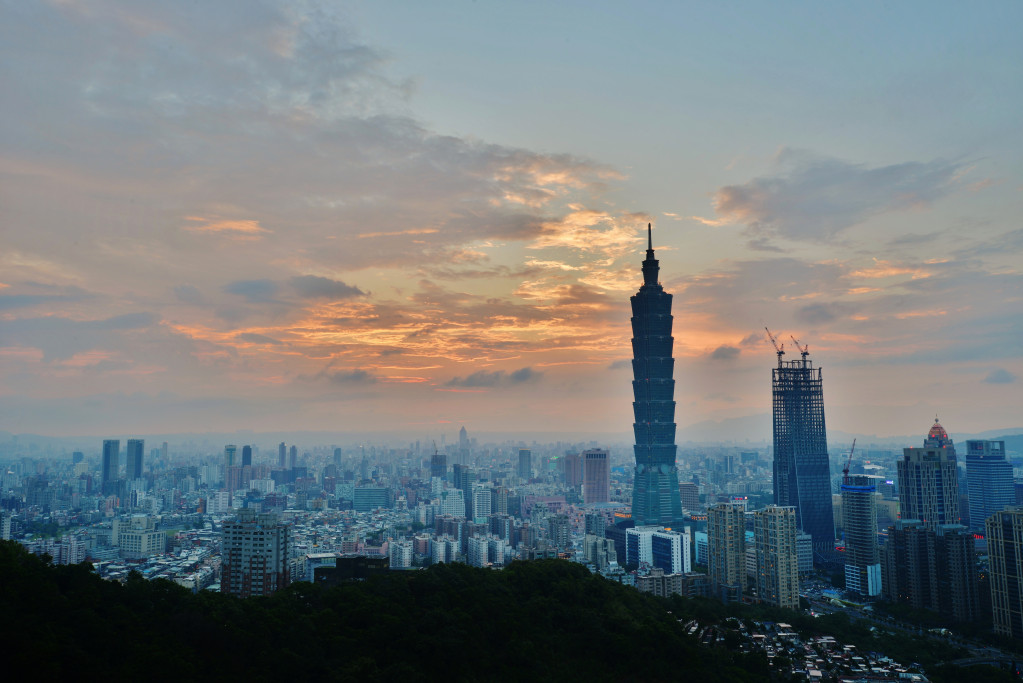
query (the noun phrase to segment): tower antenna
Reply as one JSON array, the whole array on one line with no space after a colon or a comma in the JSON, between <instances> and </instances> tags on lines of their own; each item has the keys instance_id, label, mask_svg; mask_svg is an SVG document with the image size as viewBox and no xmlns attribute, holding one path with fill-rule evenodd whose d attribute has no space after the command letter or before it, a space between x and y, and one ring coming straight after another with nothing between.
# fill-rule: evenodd
<instances>
[{"instance_id":1,"label":"tower antenna","mask_svg":"<svg viewBox=\"0 0 1023 683\"><path fill-rule=\"evenodd\" d=\"M773 345L775 349L778 359L778 364L780 368L782 364L782 357L785 353L784 348L784 344L779 344L775 336L771 333L769 329L765 326L765 330L767 333L769 339Z\"/></svg>"},{"instance_id":2,"label":"tower antenna","mask_svg":"<svg viewBox=\"0 0 1023 683\"><path fill-rule=\"evenodd\" d=\"M653 251L652 242L652 223L648 223L648 250Z\"/></svg>"}]
</instances>

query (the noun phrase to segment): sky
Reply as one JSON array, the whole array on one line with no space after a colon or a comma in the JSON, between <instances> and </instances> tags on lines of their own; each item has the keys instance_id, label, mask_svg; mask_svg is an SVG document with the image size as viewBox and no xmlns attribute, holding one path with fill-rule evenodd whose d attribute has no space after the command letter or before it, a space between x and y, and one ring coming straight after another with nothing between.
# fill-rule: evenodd
<instances>
[{"instance_id":1,"label":"sky","mask_svg":"<svg viewBox=\"0 0 1023 683\"><path fill-rule=\"evenodd\" d=\"M453 435L463 423L471 432L624 433L631 428L630 306L651 221L663 286L674 295L677 422L684 429L769 413L774 352L763 330L769 326L793 360L797 338L823 372L828 428L854 434L924 434L936 414L951 432L1023 427L1023 134L1022 4L1015 2L732 3L724 2L374 2L41 0L0 5L0 430L57 435L101 435L246 430L324 430Z\"/></svg>"}]
</instances>

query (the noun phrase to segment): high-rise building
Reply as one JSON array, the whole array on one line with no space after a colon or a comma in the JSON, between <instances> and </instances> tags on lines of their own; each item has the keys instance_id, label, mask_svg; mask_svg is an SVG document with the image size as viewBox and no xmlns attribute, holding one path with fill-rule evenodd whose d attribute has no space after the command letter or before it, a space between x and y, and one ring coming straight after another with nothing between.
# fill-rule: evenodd
<instances>
[{"instance_id":1,"label":"high-rise building","mask_svg":"<svg viewBox=\"0 0 1023 683\"><path fill-rule=\"evenodd\" d=\"M558 466L564 482L567 487L578 488L583 482L583 464L582 455L577 452L568 451L558 462Z\"/></svg>"},{"instance_id":2,"label":"high-rise building","mask_svg":"<svg viewBox=\"0 0 1023 683\"><path fill-rule=\"evenodd\" d=\"M297 468L297 464L298 456L297 446L293 445L289 448L288 457L288 469L293 470Z\"/></svg>"},{"instance_id":3,"label":"high-rise building","mask_svg":"<svg viewBox=\"0 0 1023 683\"><path fill-rule=\"evenodd\" d=\"M404 539L391 541L388 548L389 560L389 567L393 569L404 569L412 567L413 551L413 541Z\"/></svg>"},{"instance_id":4,"label":"high-rise building","mask_svg":"<svg viewBox=\"0 0 1023 683\"><path fill-rule=\"evenodd\" d=\"M278 447L278 467L282 469L286 469L287 465L287 450L285 442L281 442Z\"/></svg>"},{"instance_id":5,"label":"high-rise building","mask_svg":"<svg viewBox=\"0 0 1023 683\"><path fill-rule=\"evenodd\" d=\"M903 456L897 462L900 513L902 518L920 520L926 528L933 530L940 525L961 523L956 455L954 445L944 429L936 419L929 432L923 448L905 448Z\"/></svg>"},{"instance_id":6,"label":"high-rise building","mask_svg":"<svg viewBox=\"0 0 1023 683\"><path fill-rule=\"evenodd\" d=\"M605 537L607 526L607 520L604 515L597 513L587 513L584 517L584 533L602 538Z\"/></svg>"},{"instance_id":7,"label":"high-rise building","mask_svg":"<svg viewBox=\"0 0 1023 683\"><path fill-rule=\"evenodd\" d=\"M242 449L241 467L252 467L252 445L244 445Z\"/></svg>"},{"instance_id":8,"label":"high-rise building","mask_svg":"<svg viewBox=\"0 0 1023 683\"><path fill-rule=\"evenodd\" d=\"M970 529L983 532L986 519L995 513L1015 504L1015 489L1012 464L1006 459L1004 441L967 440L966 445L966 471L969 502Z\"/></svg>"},{"instance_id":9,"label":"high-rise building","mask_svg":"<svg viewBox=\"0 0 1023 683\"><path fill-rule=\"evenodd\" d=\"M236 518L223 523L221 592L243 597L270 594L290 585L289 557L290 549L290 527L281 523L275 513L259 513L252 509L244 508L239 510Z\"/></svg>"},{"instance_id":10,"label":"high-rise building","mask_svg":"<svg viewBox=\"0 0 1023 683\"><path fill-rule=\"evenodd\" d=\"M447 479L447 461L446 454L443 454L436 450L433 455L432 453L430 464L431 477L436 477L442 479Z\"/></svg>"},{"instance_id":11,"label":"high-rise building","mask_svg":"<svg viewBox=\"0 0 1023 683\"><path fill-rule=\"evenodd\" d=\"M973 621L979 617L980 603L973 534L962 525L939 525L931 529L919 519L899 519L888 531L888 540L881 549L882 581L882 592L886 600L908 604L916 609L932 610L957 621ZM992 553L992 569L995 567Z\"/></svg>"},{"instance_id":12,"label":"high-rise building","mask_svg":"<svg viewBox=\"0 0 1023 683\"><path fill-rule=\"evenodd\" d=\"M652 565L663 570L665 574L683 574L691 571L690 546L688 535L675 531L662 531L654 531L650 539Z\"/></svg>"},{"instance_id":13,"label":"high-rise building","mask_svg":"<svg viewBox=\"0 0 1023 683\"><path fill-rule=\"evenodd\" d=\"M103 447L101 473L101 484L104 495L111 495L117 493L120 464L120 440L103 440Z\"/></svg>"},{"instance_id":14,"label":"high-rise building","mask_svg":"<svg viewBox=\"0 0 1023 683\"><path fill-rule=\"evenodd\" d=\"M990 567L990 578L991 602L994 631L999 634L1016 638L1023 638L1023 540L1023 508L1015 508L994 513L986 522L986 535Z\"/></svg>"},{"instance_id":15,"label":"high-rise building","mask_svg":"<svg viewBox=\"0 0 1023 683\"><path fill-rule=\"evenodd\" d=\"M652 539L654 532L660 530L662 527L652 526L634 527L626 530L626 564L638 566L642 564L652 565L653 561L652 552Z\"/></svg>"},{"instance_id":16,"label":"high-rise building","mask_svg":"<svg viewBox=\"0 0 1023 683\"><path fill-rule=\"evenodd\" d=\"M470 469L467 465L456 463L452 466L452 476L454 486L463 492L464 508L461 514L468 519L473 519L473 488L477 479L476 472Z\"/></svg>"},{"instance_id":17,"label":"high-rise building","mask_svg":"<svg viewBox=\"0 0 1023 683\"><path fill-rule=\"evenodd\" d=\"M610 488L608 451L604 449L591 449L582 452L583 464L583 500L585 504L610 502Z\"/></svg>"},{"instance_id":18,"label":"high-rise building","mask_svg":"<svg viewBox=\"0 0 1023 683\"><path fill-rule=\"evenodd\" d=\"M755 512L755 538L757 565L757 596L760 602L783 608L799 609L799 581L798 570L796 510L791 506L772 506Z\"/></svg>"},{"instance_id":19,"label":"high-rise building","mask_svg":"<svg viewBox=\"0 0 1023 683\"><path fill-rule=\"evenodd\" d=\"M228 468L234 467L238 465L236 460L237 446L232 444L225 446L224 453L224 460L223 465L226 472Z\"/></svg>"},{"instance_id":20,"label":"high-rise building","mask_svg":"<svg viewBox=\"0 0 1023 683\"><path fill-rule=\"evenodd\" d=\"M527 481L532 478L532 457L531 450L527 449L520 449L518 453L518 462L517 473L520 478Z\"/></svg>"},{"instance_id":21,"label":"high-rise building","mask_svg":"<svg viewBox=\"0 0 1023 683\"><path fill-rule=\"evenodd\" d=\"M695 512L701 509L699 498L699 486L692 482L684 482L680 484L680 491L681 503L684 510L688 512Z\"/></svg>"},{"instance_id":22,"label":"high-rise building","mask_svg":"<svg viewBox=\"0 0 1023 683\"><path fill-rule=\"evenodd\" d=\"M827 447L821 368L814 369L807 352L803 350L801 360L783 361L779 350L777 368L772 370L773 399L774 501L777 506L795 508L797 527L812 536L816 556L827 556L833 553L835 537L834 520L831 493L830 468Z\"/></svg>"},{"instance_id":23,"label":"high-rise building","mask_svg":"<svg viewBox=\"0 0 1023 683\"><path fill-rule=\"evenodd\" d=\"M458 460L461 464L470 465L470 444L466 429L462 426L459 432L459 441Z\"/></svg>"},{"instance_id":24,"label":"high-rise building","mask_svg":"<svg viewBox=\"0 0 1023 683\"><path fill-rule=\"evenodd\" d=\"M126 480L133 481L143 476L143 465L144 443L144 439L128 439L126 446Z\"/></svg>"},{"instance_id":25,"label":"high-rise building","mask_svg":"<svg viewBox=\"0 0 1023 683\"><path fill-rule=\"evenodd\" d=\"M473 489L472 496L472 503L473 507L472 518L475 523L480 524L488 524L489 517L491 513L492 501L492 489L488 486L481 484L476 484Z\"/></svg>"},{"instance_id":26,"label":"high-rise building","mask_svg":"<svg viewBox=\"0 0 1023 683\"><path fill-rule=\"evenodd\" d=\"M707 512L707 560L708 572L714 593L724 602L740 601L745 583L745 517L742 505L727 503L722 503L709 508Z\"/></svg>"},{"instance_id":27,"label":"high-rise building","mask_svg":"<svg viewBox=\"0 0 1023 683\"><path fill-rule=\"evenodd\" d=\"M879 595L881 591L881 570L877 537L877 514L875 501L876 489L870 478L863 476L854 476L841 486L842 508L842 524L845 536L845 579L846 589L870 597Z\"/></svg>"},{"instance_id":28,"label":"high-rise building","mask_svg":"<svg viewBox=\"0 0 1023 683\"><path fill-rule=\"evenodd\" d=\"M681 525L683 518L676 461L674 381L673 376L672 295L666 292L658 281L659 263L654 254L651 227L648 223L648 248L642 265L643 283L638 292L631 297L633 340L633 371L635 455L636 461L633 491L632 515L638 525L658 524L672 527Z\"/></svg>"}]
</instances>

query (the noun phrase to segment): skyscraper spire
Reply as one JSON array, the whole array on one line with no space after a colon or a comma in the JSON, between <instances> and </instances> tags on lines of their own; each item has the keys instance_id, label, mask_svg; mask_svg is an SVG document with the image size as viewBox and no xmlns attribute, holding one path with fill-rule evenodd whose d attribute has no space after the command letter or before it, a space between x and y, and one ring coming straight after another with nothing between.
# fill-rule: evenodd
<instances>
[{"instance_id":1,"label":"skyscraper spire","mask_svg":"<svg viewBox=\"0 0 1023 683\"><path fill-rule=\"evenodd\" d=\"M646 257L642 264L642 270L644 278L644 286L656 286L658 283L659 263L654 254L654 250L652 246L652 224L648 222L648 248L646 252Z\"/></svg>"}]
</instances>

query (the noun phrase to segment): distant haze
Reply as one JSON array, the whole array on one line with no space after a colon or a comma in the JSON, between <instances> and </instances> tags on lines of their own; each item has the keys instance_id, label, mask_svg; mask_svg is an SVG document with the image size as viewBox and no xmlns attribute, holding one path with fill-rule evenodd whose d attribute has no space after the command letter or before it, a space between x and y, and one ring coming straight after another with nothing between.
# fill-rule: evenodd
<instances>
[{"instance_id":1,"label":"distant haze","mask_svg":"<svg viewBox=\"0 0 1023 683\"><path fill-rule=\"evenodd\" d=\"M978 433L1020 423L1023 382L1023 138L1018 131L1023 102L1023 3L725 4L586 2L306 2L243 0L193 3L41 0L3 4L0 18L0 428L13 433L113 435L233 431L434 434L464 425L477 434L629 434L632 421L630 296L639 286L646 224L651 221L664 287L673 294L678 439L768 439L774 351L764 337L768 325L795 359L794 335L823 369L828 426L835 434L922 435L936 414L951 433Z\"/></svg>"}]
</instances>

